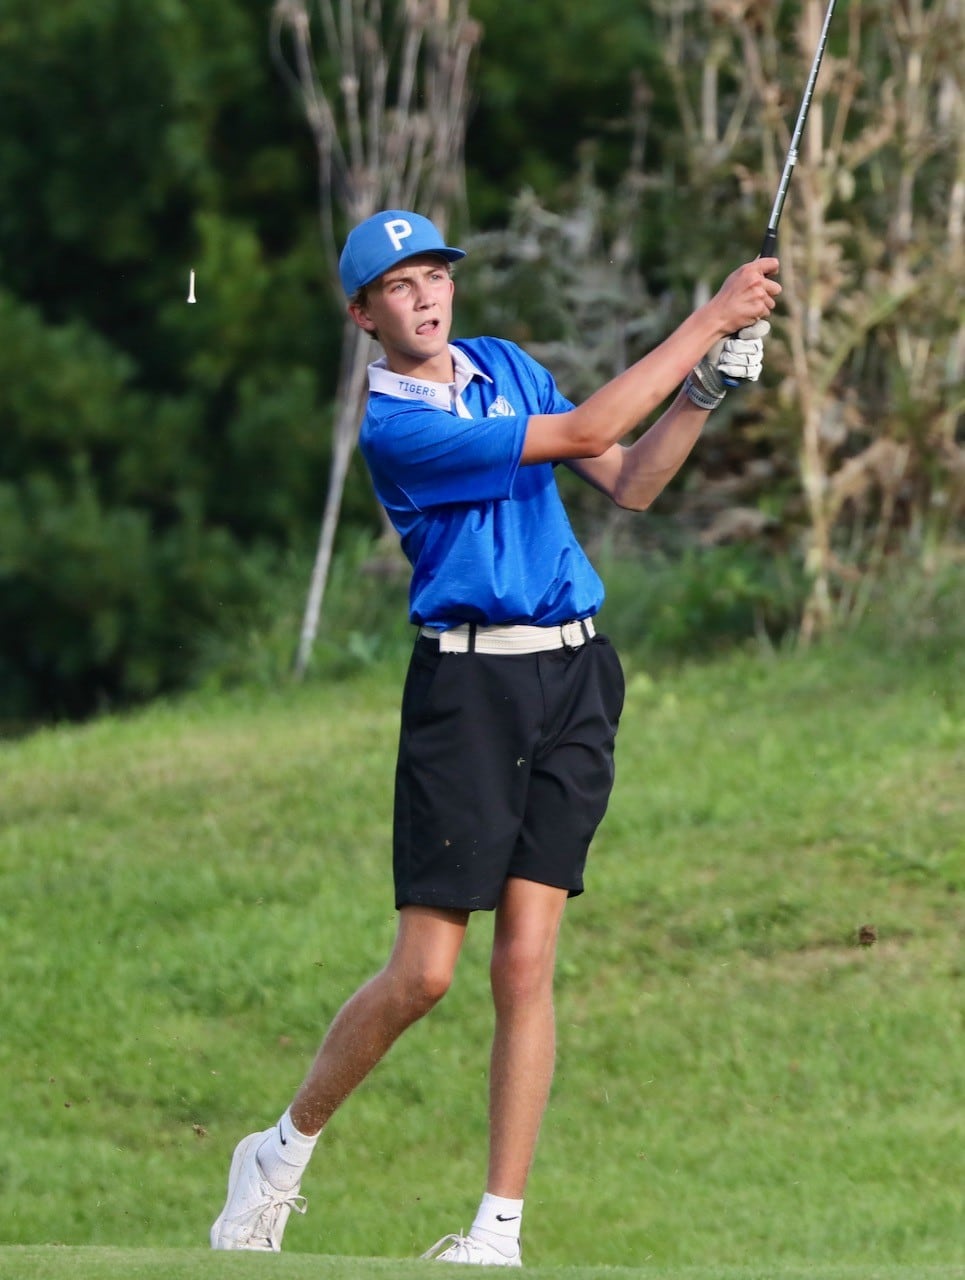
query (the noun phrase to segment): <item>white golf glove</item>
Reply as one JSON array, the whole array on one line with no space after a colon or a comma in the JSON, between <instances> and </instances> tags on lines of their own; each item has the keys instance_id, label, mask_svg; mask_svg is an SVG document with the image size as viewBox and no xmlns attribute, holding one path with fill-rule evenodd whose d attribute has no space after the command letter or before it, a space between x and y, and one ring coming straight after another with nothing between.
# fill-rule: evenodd
<instances>
[{"instance_id":1,"label":"white golf glove","mask_svg":"<svg viewBox=\"0 0 965 1280\"><path fill-rule=\"evenodd\" d=\"M685 380L684 390L693 403L703 409L712 410L722 402L728 388L727 378L733 381L755 381L760 377L763 361L763 339L770 331L769 322L760 320L742 329L736 335L718 341Z\"/></svg>"},{"instance_id":2,"label":"white golf glove","mask_svg":"<svg viewBox=\"0 0 965 1280\"><path fill-rule=\"evenodd\" d=\"M717 362L717 370L727 377L744 381L757 381L761 373L763 362L763 340L770 331L770 323L762 319L740 330L736 336L725 340Z\"/></svg>"}]
</instances>

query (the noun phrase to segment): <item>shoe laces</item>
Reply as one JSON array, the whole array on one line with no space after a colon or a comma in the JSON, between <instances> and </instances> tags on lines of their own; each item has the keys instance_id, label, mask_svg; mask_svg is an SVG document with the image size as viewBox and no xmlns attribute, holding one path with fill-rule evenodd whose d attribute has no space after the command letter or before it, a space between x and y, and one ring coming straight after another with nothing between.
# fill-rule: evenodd
<instances>
[{"instance_id":1,"label":"shoe laces","mask_svg":"<svg viewBox=\"0 0 965 1280\"><path fill-rule=\"evenodd\" d=\"M495 1260L494 1255L501 1256L499 1250L494 1246L471 1237L458 1234L450 1234L441 1238L421 1256L421 1261L435 1258L456 1263L493 1264Z\"/></svg>"},{"instance_id":2,"label":"shoe laces","mask_svg":"<svg viewBox=\"0 0 965 1280\"><path fill-rule=\"evenodd\" d=\"M266 1240L271 1251L279 1252L281 1248L281 1234L278 1230L280 1224L283 1229L291 1210L305 1215L307 1207L307 1199L298 1192L297 1187L289 1191L280 1191L262 1177L260 1186L265 1194L267 1202L256 1207L249 1238Z\"/></svg>"}]
</instances>

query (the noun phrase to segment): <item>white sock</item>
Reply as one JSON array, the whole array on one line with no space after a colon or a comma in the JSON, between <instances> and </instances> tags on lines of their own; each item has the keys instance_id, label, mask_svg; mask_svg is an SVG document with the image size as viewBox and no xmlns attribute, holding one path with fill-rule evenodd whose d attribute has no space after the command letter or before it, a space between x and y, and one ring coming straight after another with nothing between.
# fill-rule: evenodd
<instances>
[{"instance_id":1,"label":"white sock","mask_svg":"<svg viewBox=\"0 0 965 1280\"><path fill-rule=\"evenodd\" d=\"M299 1183L320 1135L308 1136L301 1134L291 1121L290 1110L286 1110L275 1127L268 1135L258 1150L258 1162L267 1180L278 1189L284 1191L293 1190Z\"/></svg>"},{"instance_id":2,"label":"white sock","mask_svg":"<svg viewBox=\"0 0 965 1280\"><path fill-rule=\"evenodd\" d=\"M471 1236L487 1243L508 1256L515 1254L519 1244L523 1201L495 1196L487 1192L483 1196L470 1232Z\"/></svg>"}]
</instances>

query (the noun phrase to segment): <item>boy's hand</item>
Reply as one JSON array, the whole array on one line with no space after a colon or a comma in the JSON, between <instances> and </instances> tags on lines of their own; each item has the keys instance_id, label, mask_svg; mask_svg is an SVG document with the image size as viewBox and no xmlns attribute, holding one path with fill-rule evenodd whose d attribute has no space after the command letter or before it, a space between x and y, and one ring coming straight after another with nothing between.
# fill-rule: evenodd
<instances>
[{"instance_id":1,"label":"boy's hand","mask_svg":"<svg viewBox=\"0 0 965 1280\"><path fill-rule=\"evenodd\" d=\"M718 330L722 337L734 336L740 330L766 318L776 305L776 299L782 291L781 286L773 277L779 267L779 259L767 258L744 264L729 275L709 305L713 307L720 326Z\"/></svg>"}]
</instances>

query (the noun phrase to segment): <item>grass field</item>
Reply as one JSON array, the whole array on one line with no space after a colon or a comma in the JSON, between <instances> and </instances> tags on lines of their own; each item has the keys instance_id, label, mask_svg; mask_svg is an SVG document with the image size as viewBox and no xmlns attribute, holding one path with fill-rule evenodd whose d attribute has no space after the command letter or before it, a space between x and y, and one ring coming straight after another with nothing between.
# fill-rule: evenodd
<instances>
[{"instance_id":1,"label":"grass field","mask_svg":"<svg viewBox=\"0 0 965 1280\"><path fill-rule=\"evenodd\" d=\"M742 655L660 676L630 670L615 797L591 857L587 895L570 906L560 951L558 1076L527 1201L524 1244L528 1270L574 1280L642 1274L650 1280L921 1280L965 1275L965 1039L963 1033L965 842L965 672L955 647L896 655L857 646L797 655ZM474 922L453 991L433 1015L411 1031L331 1124L305 1182L309 1213L291 1223L281 1259L212 1255L203 1249L237 1138L274 1120L297 1085L329 1016L382 959L395 929L387 868L399 670L376 669L343 683L192 699L0 745L0 937L6 975L0 995L0 1067L6 1104L0 1114L0 1276L33 1277L363 1277L424 1272L412 1259L443 1233L469 1227L484 1169L488 917ZM873 926L874 944L858 945L862 926Z\"/></svg>"},{"instance_id":2,"label":"grass field","mask_svg":"<svg viewBox=\"0 0 965 1280\"><path fill-rule=\"evenodd\" d=\"M18 1246L0 1250L0 1276L18 1280L233 1280L240 1276L271 1276L283 1280L382 1280L386 1277L431 1277L431 1265L409 1260L352 1258L287 1253L266 1258L169 1249L142 1250L95 1247ZM965 1266L912 1267L878 1266L843 1267L818 1265L803 1267L752 1266L737 1269L716 1267L666 1268L650 1264L639 1268L600 1266L531 1267L527 1264L527 1275L537 1280L961 1280L965 1275Z\"/></svg>"}]
</instances>

